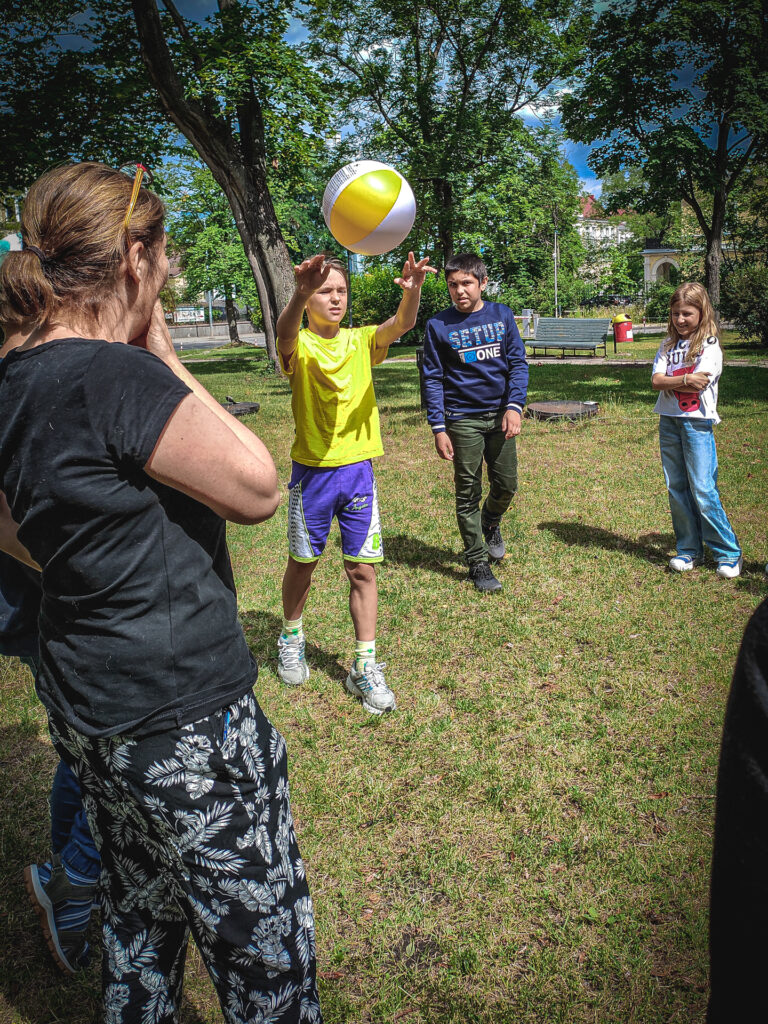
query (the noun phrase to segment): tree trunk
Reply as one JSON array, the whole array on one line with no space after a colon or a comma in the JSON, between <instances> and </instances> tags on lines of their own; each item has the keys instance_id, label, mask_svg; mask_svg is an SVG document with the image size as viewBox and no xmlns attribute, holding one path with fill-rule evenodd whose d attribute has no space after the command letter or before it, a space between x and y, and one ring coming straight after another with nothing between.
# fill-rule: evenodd
<instances>
[{"instance_id":1,"label":"tree trunk","mask_svg":"<svg viewBox=\"0 0 768 1024\"><path fill-rule=\"evenodd\" d=\"M228 121L221 114L213 100L205 97L198 99L188 96L174 65L159 16L156 0L131 0L143 59L149 76L169 117L190 142L208 167L227 197L253 273L263 317L268 358L277 370L276 319L293 292L294 279L292 265L276 216L267 184L263 125L259 101L252 90L238 107L239 136L235 136Z\"/></svg>"},{"instance_id":2,"label":"tree trunk","mask_svg":"<svg viewBox=\"0 0 768 1024\"><path fill-rule=\"evenodd\" d=\"M714 309L719 318L720 292L720 282L722 258L722 250L721 239L713 237L708 241L705 259L705 285Z\"/></svg>"},{"instance_id":3,"label":"tree trunk","mask_svg":"<svg viewBox=\"0 0 768 1024\"><path fill-rule=\"evenodd\" d=\"M233 347L243 344L238 332L237 319L237 310L231 292L231 288L227 285L225 288L225 307L229 333L230 343Z\"/></svg>"},{"instance_id":4,"label":"tree trunk","mask_svg":"<svg viewBox=\"0 0 768 1024\"><path fill-rule=\"evenodd\" d=\"M454 255L453 223L453 196L451 183L443 178L434 178L433 183L433 189L437 207L438 217L438 243L440 251L438 257L444 267L446 262Z\"/></svg>"},{"instance_id":5,"label":"tree trunk","mask_svg":"<svg viewBox=\"0 0 768 1024\"><path fill-rule=\"evenodd\" d=\"M281 233L267 186L265 166L257 162L247 167L242 163L236 169L232 162L225 166L215 165L206 156L202 149L198 149L227 197L255 280L264 326L268 359L277 370L276 327L277 318L293 293L294 281L293 266Z\"/></svg>"},{"instance_id":6,"label":"tree trunk","mask_svg":"<svg viewBox=\"0 0 768 1024\"><path fill-rule=\"evenodd\" d=\"M705 278L705 285L719 322L720 286L722 259L722 242L727 196L724 189L717 189L713 197L713 203L711 229L706 235Z\"/></svg>"},{"instance_id":7,"label":"tree trunk","mask_svg":"<svg viewBox=\"0 0 768 1024\"><path fill-rule=\"evenodd\" d=\"M715 190L715 194L712 198L712 220L710 230L706 232L705 237L707 241L707 254L705 258L705 287L709 293L717 317L718 327L720 323L720 272L723 262L723 229L725 225L725 210L728 199L728 194L724 184L720 184Z\"/></svg>"}]
</instances>

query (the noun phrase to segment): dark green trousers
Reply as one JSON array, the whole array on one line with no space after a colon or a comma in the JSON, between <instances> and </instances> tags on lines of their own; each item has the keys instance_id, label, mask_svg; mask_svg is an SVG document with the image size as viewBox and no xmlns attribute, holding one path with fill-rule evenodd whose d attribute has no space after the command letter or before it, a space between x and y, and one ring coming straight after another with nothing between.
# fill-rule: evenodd
<instances>
[{"instance_id":1,"label":"dark green trousers","mask_svg":"<svg viewBox=\"0 0 768 1024\"><path fill-rule=\"evenodd\" d=\"M453 457L457 521L464 545L467 564L488 560L488 552L482 531L482 521L493 523L499 521L508 508L518 488L516 441L514 437L507 440L501 427L504 411L458 419L445 426L455 452ZM481 510L483 460L487 464L490 489Z\"/></svg>"}]
</instances>

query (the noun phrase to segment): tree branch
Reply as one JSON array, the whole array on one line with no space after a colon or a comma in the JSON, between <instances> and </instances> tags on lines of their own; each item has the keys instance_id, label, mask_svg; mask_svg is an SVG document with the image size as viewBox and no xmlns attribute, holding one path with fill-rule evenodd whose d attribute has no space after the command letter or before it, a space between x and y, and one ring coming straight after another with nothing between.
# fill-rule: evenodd
<instances>
[{"instance_id":1,"label":"tree branch","mask_svg":"<svg viewBox=\"0 0 768 1024\"><path fill-rule=\"evenodd\" d=\"M687 187L680 186L680 193L683 199L687 202L694 212L707 242L711 233L711 229L704 215L704 213L696 197L694 184L690 168L686 167L684 173L687 184Z\"/></svg>"},{"instance_id":2,"label":"tree branch","mask_svg":"<svg viewBox=\"0 0 768 1024\"><path fill-rule=\"evenodd\" d=\"M727 193L730 193L736 181L743 171L750 159L757 146L758 139L753 137L747 149L729 177L725 186Z\"/></svg>"},{"instance_id":3,"label":"tree branch","mask_svg":"<svg viewBox=\"0 0 768 1024\"><path fill-rule=\"evenodd\" d=\"M183 84L177 72L163 31L156 0L131 0L143 59L150 79L157 90L162 104L171 119L201 154L206 151L211 152L215 160L225 165L231 161L235 145L229 125L219 116L215 115L197 100L187 98Z\"/></svg>"},{"instance_id":4,"label":"tree branch","mask_svg":"<svg viewBox=\"0 0 768 1024\"><path fill-rule=\"evenodd\" d=\"M195 68L198 72L202 69L203 63L198 51L194 44L193 40L185 20L176 7L172 0L162 0L164 6L170 15L179 32L180 36L189 49Z\"/></svg>"},{"instance_id":5,"label":"tree branch","mask_svg":"<svg viewBox=\"0 0 768 1024\"><path fill-rule=\"evenodd\" d=\"M385 123L396 136L408 144L412 141L407 132L402 131L385 108L381 90L372 86L369 93L377 109ZM367 81L363 72L353 63L345 59L337 49L333 51L333 56L339 65L351 75L362 85Z\"/></svg>"}]
</instances>

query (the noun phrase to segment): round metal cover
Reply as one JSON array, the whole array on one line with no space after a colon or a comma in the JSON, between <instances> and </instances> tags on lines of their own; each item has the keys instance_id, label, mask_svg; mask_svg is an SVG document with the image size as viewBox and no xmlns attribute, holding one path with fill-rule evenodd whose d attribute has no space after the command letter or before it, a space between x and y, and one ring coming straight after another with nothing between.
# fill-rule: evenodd
<instances>
[{"instance_id":1,"label":"round metal cover","mask_svg":"<svg viewBox=\"0 0 768 1024\"><path fill-rule=\"evenodd\" d=\"M530 403L527 407L527 413L533 417L542 420L559 419L576 420L596 415L599 407L597 402L587 402L554 400L552 401L543 401Z\"/></svg>"},{"instance_id":2,"label":"round metal cover","mask_svg":"<svg viewBox=\"0 0 768 1024\"><path fill-rule=\"evenodd\" d=\"M260 403L256 402L234 402L229 401L220 403L225 410L237 417L243 416L258 412L260 408Z\"/></svg>"}]
</instances>

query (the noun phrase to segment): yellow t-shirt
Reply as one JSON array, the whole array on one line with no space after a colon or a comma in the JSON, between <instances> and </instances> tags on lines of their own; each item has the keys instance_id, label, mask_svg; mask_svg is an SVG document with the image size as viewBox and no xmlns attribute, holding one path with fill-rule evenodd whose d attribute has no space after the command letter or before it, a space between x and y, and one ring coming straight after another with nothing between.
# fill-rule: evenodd
<instances>
[{"instance_id":1,"label":"yellow t-shirt","mask_svg":"<svg viewBox=\"0 0 768 1024\"><path fill-rule=\"evenodd\" d=\"M281 356L281 364L292 388L292 408L296 430L290 458L303 465L329 467L347 465L381 455L383 451L371 367L385 358L388 350L375 351L376 325L341 329L333 339L323 339L306 328L299 331L297 347L287 364Z\"/></svg>"}]
</instances>

